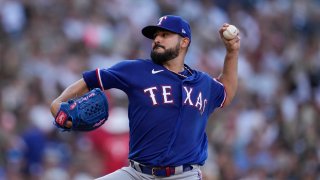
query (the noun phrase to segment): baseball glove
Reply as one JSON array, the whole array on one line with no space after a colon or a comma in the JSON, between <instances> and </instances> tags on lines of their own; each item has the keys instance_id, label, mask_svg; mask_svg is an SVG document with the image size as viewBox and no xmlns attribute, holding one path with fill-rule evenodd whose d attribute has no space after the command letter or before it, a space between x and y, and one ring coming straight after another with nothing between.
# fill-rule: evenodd
<instances>
[{"instance_id":1,"label":"baseball glove","mask_svg":"<svg viewBox=\"0 0 320 180\"><path fill-rule=\"evenodd\" d=\"M106 97L104 93L99 89L97 88L92 90L80 97L74 100L72 99L62 103L55 119L54 123L56 126L64 131L68 131L72 130L77 131L90 131L96 129L105 123L108 117L108 102ZM68 127L66 126L68 121L72 121L72 126Z\"/></svg>"}]
</instances>

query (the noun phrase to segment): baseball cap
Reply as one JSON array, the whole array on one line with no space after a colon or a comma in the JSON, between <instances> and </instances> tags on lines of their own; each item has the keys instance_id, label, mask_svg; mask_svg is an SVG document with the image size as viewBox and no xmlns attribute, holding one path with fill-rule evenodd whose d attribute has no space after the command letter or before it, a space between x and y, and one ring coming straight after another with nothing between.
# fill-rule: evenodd
<instances>
[{"instance_id":1,"label":"baseball cap","mask_svg":"<svg viewBox=\"0 0 320 180\"><path fill-rule=\"evenodd\" d=\"M153 39L155 34L157 30L165 30L181 35L182 37L186 37L190 39L191 42L191 29L189 23L185 20L183 19L179 16L170 15L166 15L160 18L159 17L158 23L155 25L151 25L147 26L142 29L142 34L146 37L150 39Z\"/></svg>"}]
</instances>

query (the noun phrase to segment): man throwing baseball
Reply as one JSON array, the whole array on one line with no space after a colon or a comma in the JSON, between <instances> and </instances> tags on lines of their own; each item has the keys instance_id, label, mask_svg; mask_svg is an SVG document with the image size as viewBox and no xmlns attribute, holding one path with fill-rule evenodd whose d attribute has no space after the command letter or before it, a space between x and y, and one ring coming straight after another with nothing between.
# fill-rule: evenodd
<instances>
[{"instance_id":1,"label":"man throwing baseball","mask_svg":"<svg viewBox=\"0 0 320 180\"><path fill-rule=\"evenodd\" d=\"M240 40L239 34L234 38L229 40L223 37L223 33L230 24L224 24L219 31L220 37L226 48L223 71L219 77L213 78L207 74L193 69L184 63L185 58L191 41L191 30L188 22L178 16L168 15L160 18L156 25L147 26L142 29L142 34L152 40L151 59L125 60L109 68L92 70L83 73L83 78L71 85L52 103L51 110L54 117L56 117L62 103L97 88L104 90L115 88L122 90L127 94L129 101L128 114L130 131L129 156L129 165L102 177L98 180L159 179L171 180L175 179L192 180L201 179L201 171L199 167L205 164L208 142L205 130L208 118L215 108L219 108L230 104L236 92L237 86L237 69ZM66 119L64 123L59 117L59 124L69 128L73 122Z\"/></svg>"}]
</instances>

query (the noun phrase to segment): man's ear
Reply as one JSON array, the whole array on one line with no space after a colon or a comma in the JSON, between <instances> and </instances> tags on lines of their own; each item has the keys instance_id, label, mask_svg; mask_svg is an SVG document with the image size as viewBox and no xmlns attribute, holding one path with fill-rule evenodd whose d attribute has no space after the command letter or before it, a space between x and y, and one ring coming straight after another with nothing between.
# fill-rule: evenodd
<instances>
[{"instance_id":1,"label":"man's ear","mask_svg":"<svg viewBox=\"0 0 320 180\"><path fill-rule=\"evenodd\" d=\"M183 38L181 42L181 47L186 48L188 47L190 42L189 38Z\"/></svg>"}]
</instances>

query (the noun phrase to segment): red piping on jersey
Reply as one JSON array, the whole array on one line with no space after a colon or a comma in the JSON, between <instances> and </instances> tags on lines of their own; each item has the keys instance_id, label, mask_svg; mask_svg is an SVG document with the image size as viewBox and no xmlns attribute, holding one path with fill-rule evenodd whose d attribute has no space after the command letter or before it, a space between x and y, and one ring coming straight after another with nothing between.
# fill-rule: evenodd
<instances>
[{"instance_id":1,"label":"red piping on jersey","mask_svg":"<svg viewBox=\"0 0 320 180\"><path fill-rule=\"evenodd\" d=\"M220 106L221 109L223 107L226 100L227 94L224 86L223 85L224 89L224 98Z\"/></svg>"},{"instance_id":2,"label":"red piping on jersey","mask_svg":"<svg viewBox=\"0 0 320 180\"><path fill-rule=\"evenodd\" d=\"M104 90L103 85L101 79L100 73L100 69L98 67L96 70L96 75L98 79L99 83L101 89Z\"/></svg>"},{"instance_id":3,"label":"red piping on jersey","mask_svg":"<svg viewBox=\"0 0 320 180\"><path fill-rule=\"evenodd\" d=\"M226 100L227 95L225 87L222 83L215 78L212 79L214 80L223 86L224 90L224 98L220 106L221 109L223 107Z\"/></svg>"}]
</instances>

